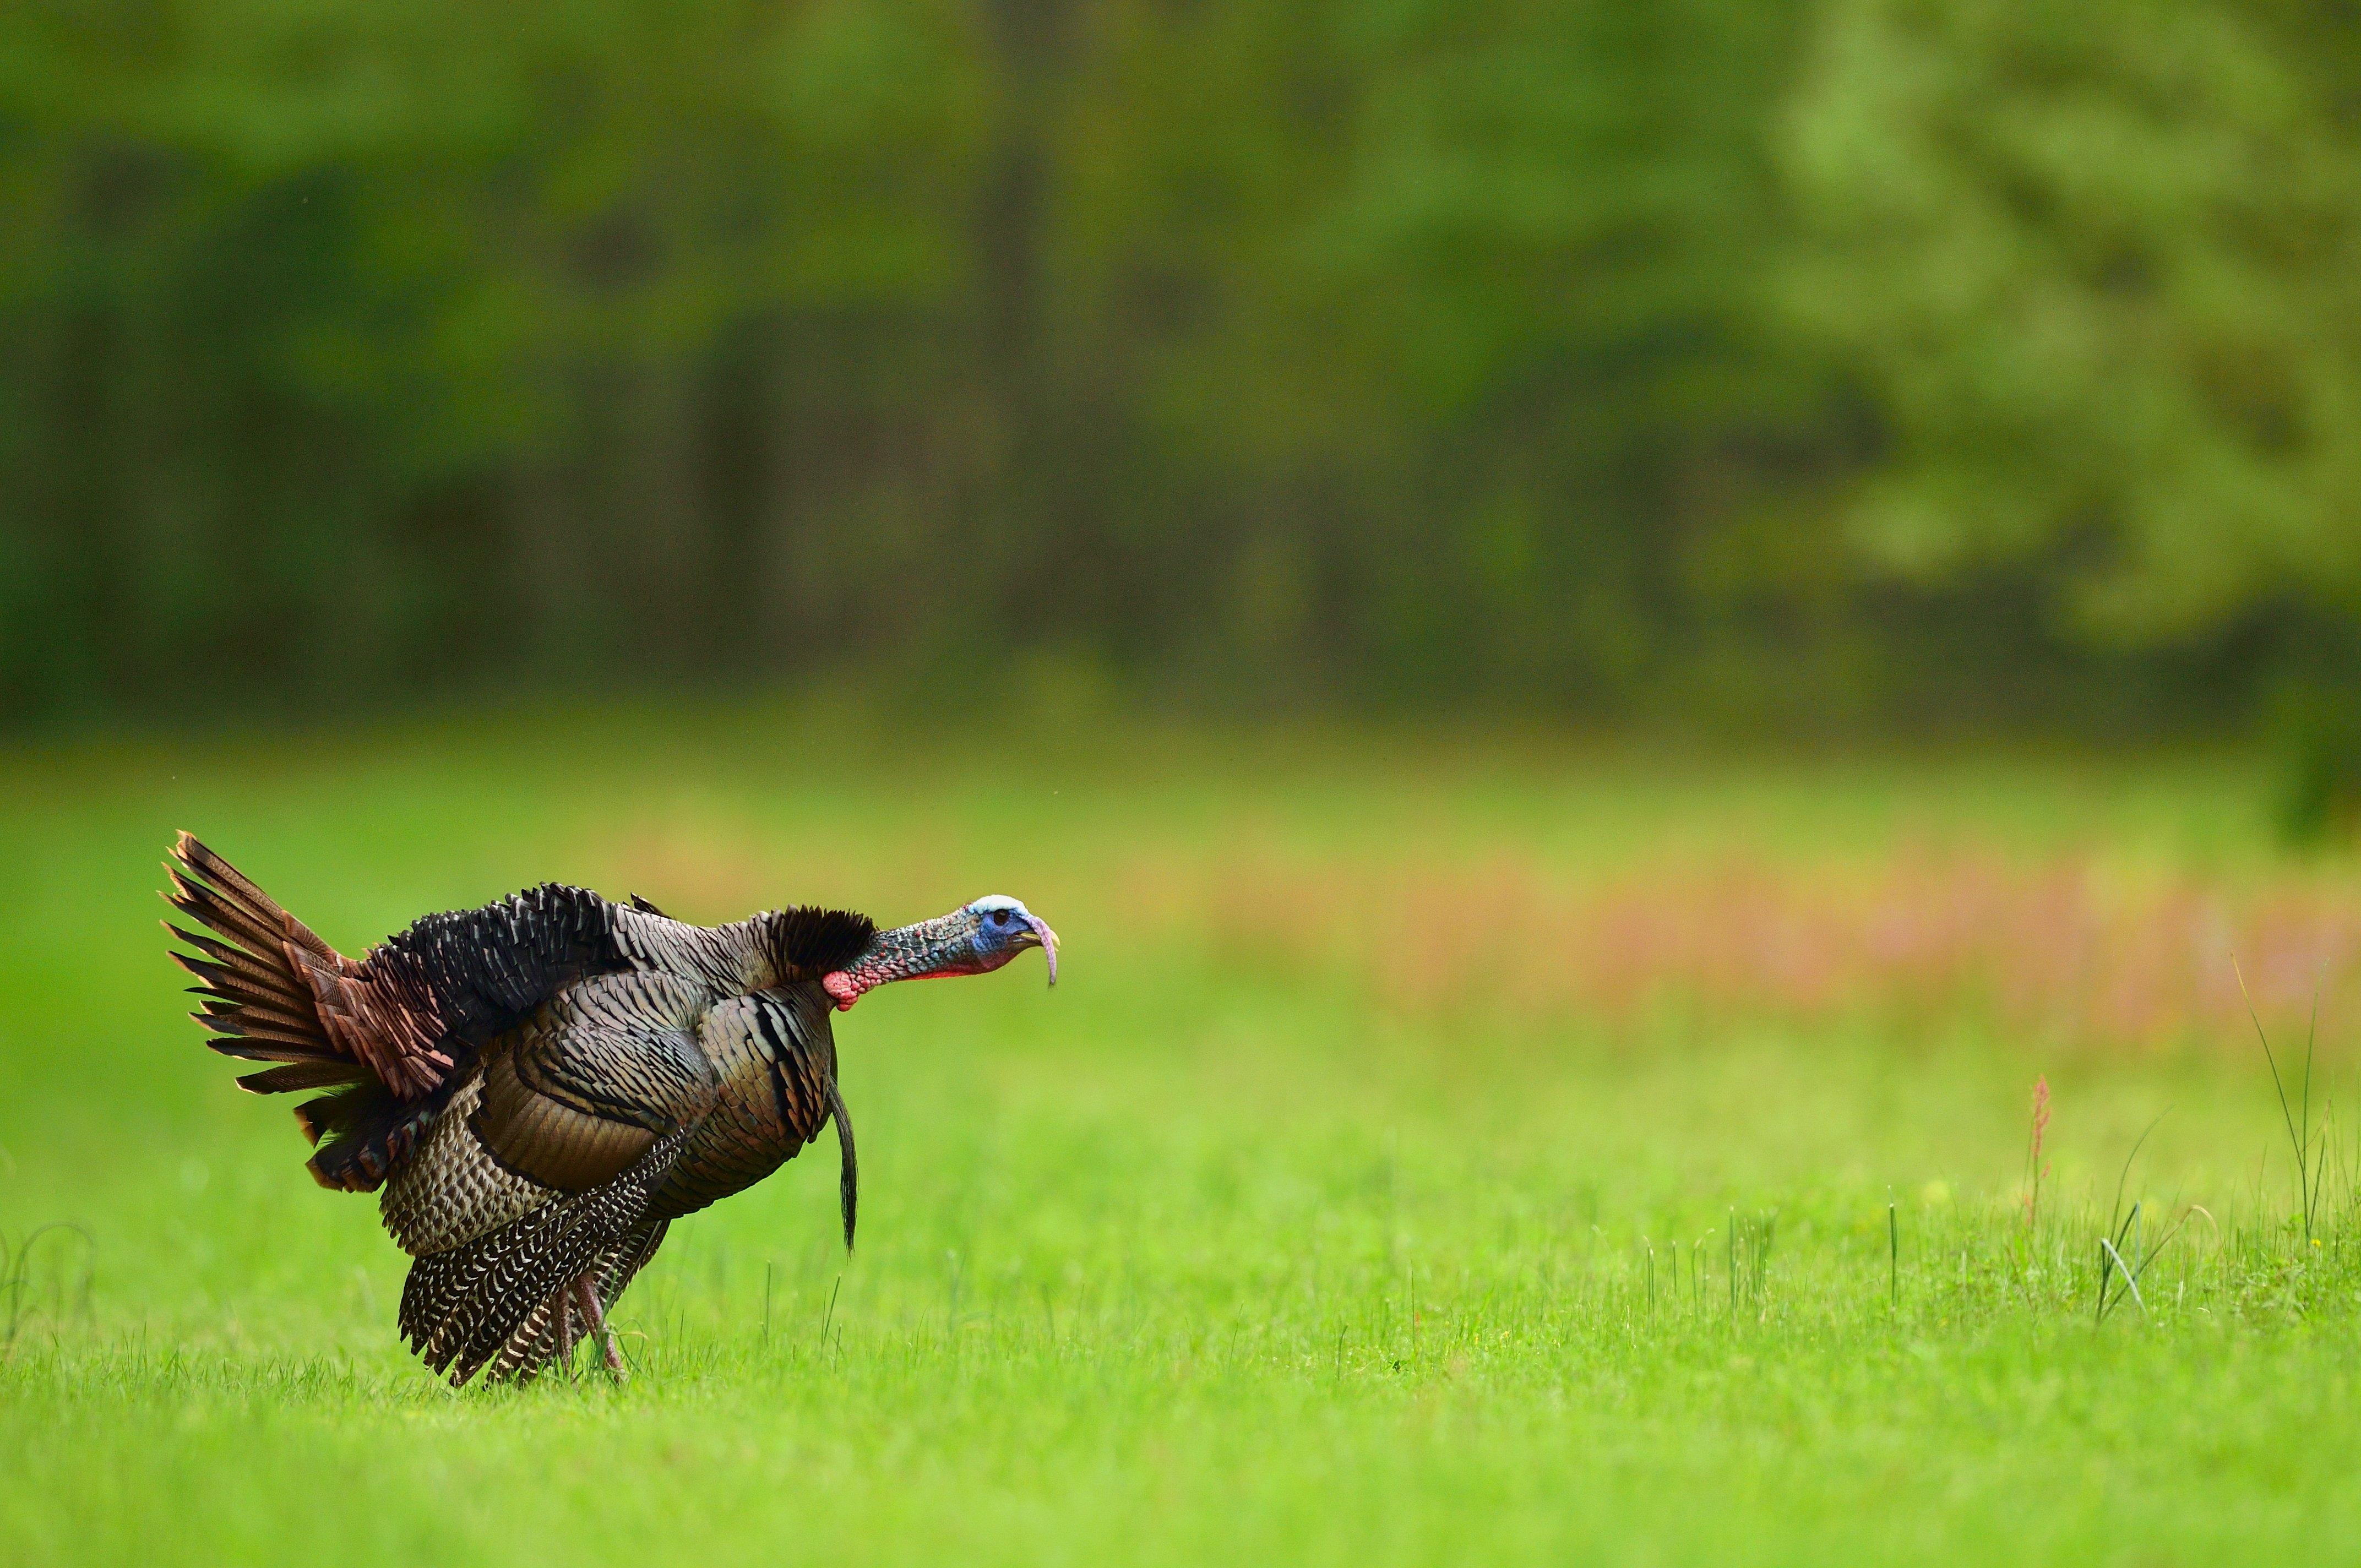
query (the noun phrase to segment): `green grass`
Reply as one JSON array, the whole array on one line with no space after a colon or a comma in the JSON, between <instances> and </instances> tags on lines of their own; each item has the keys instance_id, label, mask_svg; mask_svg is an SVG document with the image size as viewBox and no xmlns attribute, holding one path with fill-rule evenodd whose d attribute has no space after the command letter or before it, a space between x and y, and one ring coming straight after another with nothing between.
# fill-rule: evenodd
<instances>
[{"instance_id":1,"label":"green grass","mask_svg":"<svg viewBox=\"0 0 2361 1568\"><path fill-rule=\"evenodd\" d=\"M1951 986L1795 1005L1664 987L1614 1011L1471 981L1456 1003L1390 983L1386 959L1490 907L1439 904L1460 871L1565 889L1729 856L1798 877L1961 849L2008 865L2076 857L2114 877L2343 899L2351 867L2280 863L2249 781L2229 765L1999 762L1723 764L1420 738L1129 736L1100 748L969 735L880 745L807 714L730 729L694 714L423 727L313 741L81 744L17 753L0 780L0 1229L13 1245L49 1221L12 1299L0 1279L0 1560L15 1562L661 1563L2059 1562L2167 1563L2350 1556L2361 1541L2361 1255L2344 1134L2316 1247L2301 1237L2279 1109L2254 1044L2201 1020L2168 1040L2112 1041ZM402 1270L368 1203L313 1190L283 1106L240 1096L187 1021L154 924L158 857L177 826L200 832L348 950L417 915L561 876L717 919L755 903L824 896L906 919L988 890L1026 896L1065 937L1065 979L1045 992L1036 959L984 981L882 992L838 1025L865 1175L859 1252L837 1245L831 1139L764 1185L684 1224L619 1314L639 1376L453 1394L399 1352L390 1323ZM2145 1242L2184 1222L2128 1299L2096 1321L2097 1248L2120 1178ZM2045 1071L2056 1096L2048 1197L2029 1229L2020 1205L2028 1091ZM2349 1022L2329 1012L2323 1071L2343 1065ZM2266 1006L2276 1041L2301 1046L2301 1019Z\"/></svg>"}]
</instances>

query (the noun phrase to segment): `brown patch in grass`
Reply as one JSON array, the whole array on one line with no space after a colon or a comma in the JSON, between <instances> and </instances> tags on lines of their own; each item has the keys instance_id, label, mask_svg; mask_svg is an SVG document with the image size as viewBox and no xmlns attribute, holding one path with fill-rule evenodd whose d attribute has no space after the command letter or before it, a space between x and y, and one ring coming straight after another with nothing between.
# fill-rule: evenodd
<instances>
[{"instance_id":1,"label":"brown patch in grass","mask_svg":"<svg viewBox=\"0 0 2361 1568\"><path fill-rule=\"evenodd\" d=\"M1812 1016L1871 1008L1931 1019L1971 1008L2062 1041L2144 1048L2199 1038L2243 1048L2249 1028L2231 959L2235 956L2265 1018L2300 1027L2317 993L2328 1022L2361 986L2361 891L2290 874L2240 882L2126 870L2090 857L2017 860L1993 850L1907 851L1873 862L1797 863L1730 857L1580 876L1510 855L1384 861L1307 856L1271 843L1238 840L1201 854L1167 844L1041 865L1026 875L1023 894L1056 922L1078 956L1096 950L1119 964L1191 949L1244 971L1318 972L1368 987L1389 1006L1424 1014L1479 1007L1519 1014L1630 1016L1669 1004L1721 1014ZM966 894L958 855L922 841L858 850L694 816L636 824L608 853L615 887L639 891L682 917L714 921L802 899L850 902L887 918L916 917Z\"/></svg>"},{"instance_id":2,"label":"brown patch in grass","mask_svg":"<svg viewBox=\"0 0 2361 1568\"><path fill-rule=\"evenodd\" d=\"M2026 864L1991 855L1906 855L1869 867L1801 866L1733 861L1578 882L1512 861L1368 869L1257 863L1210 878L1204 918L1218 918L1233 953L1351 965L1394 1004L1422 1012L1475 1003L1535 1014L1581 1011L1622 1016L1670 1002L1719 1011L1815 1014L1868 1007L1923 1012L1983 1007L2008 1022L2092 1042L2151 1046L2195 1036L2239 1041L2246 1018L2231 959L2235 954L2265 1014L2301 1017L2314 1001L2349 996L2361 976L2361 896L2294 881L2238 889L2187 878L2133 878L2082 859Z\"/></svg>"}]
</instances>

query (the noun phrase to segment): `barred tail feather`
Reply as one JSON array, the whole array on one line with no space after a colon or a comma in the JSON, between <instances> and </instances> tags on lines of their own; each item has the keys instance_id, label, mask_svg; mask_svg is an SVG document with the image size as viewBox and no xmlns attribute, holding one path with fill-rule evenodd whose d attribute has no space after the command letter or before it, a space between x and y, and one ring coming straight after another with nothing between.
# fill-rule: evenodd
<instances>
[{"instance_id":1,"label":"barred tail feather","mask_svg":"<svg viewBox=\"0 0 2361 1568\"><path fill-rule=\"evenodd\" d=\"M514 1333L483 1374L489 1381L530 1381L547 1366L564 1360L590 1331L588 1321L573 1308L569 1299L572 1287L569 1281L546 1297ZM609 1311L661 1245L669 1221L644 1221L598 1256L590 1270L602 1309Z\"/></svg>"},{"instance_id":2,"label":"barred tail feather","mask_svg":"<svg viewBox=\"0 0 2361 1568\"><path fill-rule=\"evenodd\" d=\"M598 1188L546 1204L472 1242L415 1260L405 1286L399 1321L403 1333L426 1364L461 1387L522 1336L537 1338L533 1319L547 1310L555 1294L594 1266L604 1277L614 1272L609 1254L639 1226L650 1194L669 1170L685 1141L685 1132L664 1137L626 1172Z\"/></svg>"}]
</instances>

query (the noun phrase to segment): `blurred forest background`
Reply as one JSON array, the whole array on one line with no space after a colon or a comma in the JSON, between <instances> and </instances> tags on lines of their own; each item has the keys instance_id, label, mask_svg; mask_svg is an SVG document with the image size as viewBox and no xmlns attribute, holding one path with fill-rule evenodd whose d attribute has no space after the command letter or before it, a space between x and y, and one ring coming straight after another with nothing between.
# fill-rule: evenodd
<instances>
[{"instance_id":1,"label":"blurred forest background","mask_svg":"<svg viewBox=\"0 0 2361 1568\"><path fill-rule=\"evenodd\" d=\"M1166 700L1840 730L2224 735L2336 704L2361 667L2361 29L2353 0L718 0L688 6L578 0L16 0L0 26L0 722L19 728L207 701L268 717L486 689L603 690L838 676L935 695L998 686L1017 667Z\"/></svg>"}]
</instances>

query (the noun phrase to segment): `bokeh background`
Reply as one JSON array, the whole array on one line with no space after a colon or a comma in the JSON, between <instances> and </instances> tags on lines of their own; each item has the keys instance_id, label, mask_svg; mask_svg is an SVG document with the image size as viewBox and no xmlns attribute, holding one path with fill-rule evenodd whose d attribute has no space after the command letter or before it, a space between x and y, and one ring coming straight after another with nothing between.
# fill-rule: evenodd
<instances>
[{"instance_id":1,"label":"bokeh background","mask_svg":"<svg viewBox=\"0 0 2361 1568\"><path fill-rule=\"evenodd\" d=\"M2361 44L2344 0L1707 0L1573 5L1506 0L725 0L686 8L592 0L25 0L0 30L0 721L237 709L283 721L448 693L842 681L950 702L1031 681L1208 707L1378 707L1753 730L2309 735L2361 660Z\"/></svg>"},{"instance_id":2,"label":"bokeh background","mask_svg":"<svg viewBox=\"0 0 2361 1568\"><path fill-rule=\"evenodd\" d=\"M2352 1112L2361 968L2361 8L2342 0L0 0L0 1563L2214 1563L2361 1556L2361 1141ZM197 832L340 948L554 878L707 922L812 900L916 920L991 890L1022 896L1062 932L1064 969L882 991L838 1025L862 1173L860 1250L840 1245L833 1133L769 1181L681 1224L616 1312L641 1378L451 1394L394 1343L403 1266L366 1202L314 1190L285 1106L235 1094L162 954L158 861L177 828ZM2103 1236L2154 1269L2136 1304L2097 1293Z\"/></svg>"}]
</instances>

